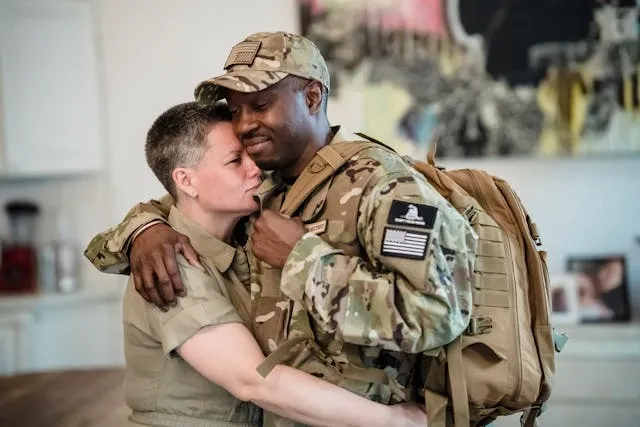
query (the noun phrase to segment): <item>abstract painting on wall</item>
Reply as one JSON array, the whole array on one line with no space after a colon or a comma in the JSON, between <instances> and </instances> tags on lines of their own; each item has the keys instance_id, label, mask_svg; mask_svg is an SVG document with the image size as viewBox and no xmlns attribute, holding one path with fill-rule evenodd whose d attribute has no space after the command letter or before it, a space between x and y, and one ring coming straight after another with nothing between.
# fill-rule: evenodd
<instances>
[{"instance_id":1,"label":"abstract painting on wall","mask_svg":"<svg viewBox=\"0 0 640 427\"><path fill-rule=\"evenodd\" d=\"M301 32L316 43L328 61L332 79L330 116L334 122L353 126L391 145L404 154L423 157L432 143L437 142L439 157L567 156L640 153L640 47L638 9L636 1L570 0L557 1L521 0L299 0Z\"/></svg>"}]
</instances>

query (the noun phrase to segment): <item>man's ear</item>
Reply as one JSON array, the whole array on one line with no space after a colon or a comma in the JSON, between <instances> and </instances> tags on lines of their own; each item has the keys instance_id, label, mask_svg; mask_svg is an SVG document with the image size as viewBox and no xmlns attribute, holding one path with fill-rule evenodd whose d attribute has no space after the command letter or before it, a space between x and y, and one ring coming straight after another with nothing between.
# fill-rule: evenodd
<instances>
[{"instance_id":1,"label":"man's ear","mask_svg":"<svg viewBox=\"0 0 640 427\"><path fill-rule=\"evenodd\" d=\"M323 97L323 87L321 83L317 81L312 81L306 86L305 91L305 96L307 105L311 114L315 114L321 109Z\"/></svg>"},{"instance_id":2,"label":"man's ear","mask_svg":"<svg viewBox=\"0 0 640 427\"><path fill-rule=\"evenodd\" d=\"M191 197L197 197L197 190L195 185L194 178L193 170L189 168L182 167L178 167L173 170L172 174L172 178L175 184L177 191L180 191Z\"/></svg>"}]
</instances>

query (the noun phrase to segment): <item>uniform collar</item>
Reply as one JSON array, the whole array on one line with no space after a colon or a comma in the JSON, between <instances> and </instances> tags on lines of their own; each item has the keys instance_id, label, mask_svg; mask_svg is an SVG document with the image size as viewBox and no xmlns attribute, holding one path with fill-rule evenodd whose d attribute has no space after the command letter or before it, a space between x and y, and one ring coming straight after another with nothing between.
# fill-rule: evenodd
<instances>
[{"instance_id":1,"label":"uniform collar","mask_svg":"<svg viewBox=\"0 0 640 427\"><path fill-rule=\"evenodd\" d=\"M263 181L257 189L254 195L254 199L258 201L260 208L261 212L264 206L264 202L276 189L280 188L283 183L282 177L274 171L270 171L263 174Z\"/></svg>"},{"instance_id":2,"label":"uniform collar","mask_svg":"<svg viewBox=\"0 0 640 427\"><path fill-rule=\"evenodd\" d=\"M363 139L362 138L347 130L342 126L334 126L330 129L332 129L334 135L329 144L333 144L343 142L359 141Z\"/></svg>"},{"instance_id":3,"label":"uniform collar","mask_svg":"<svg viewBox=\"0 0 640 427\"><path fill-rule=\"evenodd\" d=\"M219 272L224 273L231 265L235 255L236 249L222 241L212 235L191 219L186 216L176 207L172 205L169 215L169 224L177 231L188 236L192 245L198 254L212 262Z\"/></svg>"},{"instance_id":4,"label":"uniform collar","mask_svg":"<svg viewBox=\"0 0 640 427\"><path fill-rule=\"evenodd\" d=\"M284 184L284 181L281 175L276 171L271 171L264 174L262 183L257 189L254 197L257 199L260 205L260 209L262 209L264 200L266 199ZM332 126L331 128L333 136L329 143L332 144L341 142L361 140L362 138L346 130L341 126Z\"/></svg>"}]
</instances>

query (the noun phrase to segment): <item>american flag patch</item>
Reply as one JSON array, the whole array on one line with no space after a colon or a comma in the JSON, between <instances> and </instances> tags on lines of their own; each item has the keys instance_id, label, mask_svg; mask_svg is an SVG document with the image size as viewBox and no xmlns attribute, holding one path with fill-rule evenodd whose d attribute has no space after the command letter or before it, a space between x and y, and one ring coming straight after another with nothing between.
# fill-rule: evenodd
<instances>
[{"instance_id":1,"label":"american flag patch","mask_svg":"<svg viewBox=\"0 0 640 427\"><path fill-rule=\"evenodd\" d=\"M394 257L406 258L410 259L423 260L425 257L429 239L429 233L424 233L404 230L404 229L385 227L384 232L381 250L381 255L385 256Z\"/></svg>"}]
</instances>

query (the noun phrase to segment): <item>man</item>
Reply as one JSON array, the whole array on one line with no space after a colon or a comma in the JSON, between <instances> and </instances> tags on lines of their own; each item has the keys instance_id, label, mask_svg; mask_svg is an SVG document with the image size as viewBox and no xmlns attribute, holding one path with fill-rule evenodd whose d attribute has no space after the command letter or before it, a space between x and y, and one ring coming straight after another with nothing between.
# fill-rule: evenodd
<instances>
[{"instance_id":1,"label":"man","mask_svg":"<svg viewBox=\"0 0 640 427\"><path fill-rule=\"evenodd\" d=\"M272 365L284 361L379 402L388 403L415 398L412 384L416 354L444 346L465 330L470 317L471 283L476 237L467 221L411 167L402 158L379 144L372 143L340 166L339 149L362 139L328 123L326 107L330 83L325 61L312 41L297 35L281 32L252 34L233 48L225 64L225 74L199 84L195 96L208 103L225 97L232 111L234 129L246 150L260 168L269 171L257 193L261 208L260 216L250 222L248 247L254 319L252 331ZM190 259L193 253L188 241L163 223L171 199L136 206L120 226L95 237L85 254L101 271L128 272L128 247L138 292L159 306L169 303L182 288L175 266L176 249ZM308 196L304 190L320 172L334 166L338 169ZM279 213L299 204L290 217ZM305 337L304 348L293 346ZM335 147L328 156L326 146Z\"/></svg>"}]
</instances>

